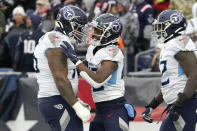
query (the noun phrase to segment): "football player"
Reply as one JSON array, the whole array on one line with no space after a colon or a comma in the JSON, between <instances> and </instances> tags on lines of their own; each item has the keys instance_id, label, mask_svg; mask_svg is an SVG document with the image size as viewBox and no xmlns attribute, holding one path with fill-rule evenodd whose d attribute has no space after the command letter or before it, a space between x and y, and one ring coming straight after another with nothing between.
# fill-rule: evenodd
<instances>
[{"instance_id":1,"label":"football player","mask_svg":"<svg viewBox=\"0 0 197 131\"><path fill-rule=\"evenodd\" d=\"M82 121L87 122L91 116L89 106L78 99L77 100L76 94L78 87L78 76L76 70L76 66L72 62L63 52L60 47L61 42L66 42L72 46L71 43L78 42L81 37L83 33L81 31L84 26L87 22L87 18L84 12L80 8L73 6L66 6L61 8L57 17L57 24L55 29L47 33L39 39L39 43L36 47L34 54L35 58L35 67L37 79L39 85L38 100L38 104L41 114L49 125L53 131L83 131L83 126Z\"/></svg>"},{"instance_id":2,"label":"football player","mask_svg":"<svg viewBox=\"0 0 197 131\"><path fill-rule=\"evenodd\" d=\"M144 120L151 123L153 121L150 117L154 109L164 100L168 105L166 109L167 113L166 117L162 123L159 131L196 131L197 116L196 112L197 106L197 91L196 93L197 85L197 61L195 52L197 51L196 46L193 42L188 36L184 35L184 32L186 28L186 20L182 13L174 10L166 10L161 12L157 19L154 23L154 30L153 34L157 36L158 38L164 45L161 51L160 58L160 70L162 74L161 83L161 89L158 95L155 96L151 102L147 105L145 110L142 114Z\"/></svg>"},{"instance_id":3,"label":"football player","mask_svg":"<svg viewBox=\"0 0 197 131\"><path fill-rule=\"evenodd\" d=\"M121 51L118 47L118 40L121 34L122 26L118 18L110 14L102 14L91 22L92 31L91 44L87 50L86 59L88 63L88 67L85 66L82 61L79 60L75 52L72 48L69 43L65 42L60 46L65 53L75 64L82 78L86 80L92 87L92 93L93 99L96 105L96 115L94 119L90 124L89 131L120 131L124 130L125 131L129 130L129 120L134 119L135 115L135 111L133 106L127 103L124 97L125 91L125 87L123 77L123 61L124 57Z\"/></svg>"}]
</instances>

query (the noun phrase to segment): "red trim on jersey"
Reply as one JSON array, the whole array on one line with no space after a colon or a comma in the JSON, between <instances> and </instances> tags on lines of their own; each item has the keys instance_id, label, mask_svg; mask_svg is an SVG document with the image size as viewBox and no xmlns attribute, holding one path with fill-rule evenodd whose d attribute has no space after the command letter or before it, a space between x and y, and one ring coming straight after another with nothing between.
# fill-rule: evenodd
<instances>
[{"instance_id":1,"label":"red trim on jersey","mask_svg":"<svg viewBox=\"0 0 197 131\"><path fill-rule=\"evenodd\" d=\"M149 8L152 8L151 5L147 4L145 5L141 8L140 12L143 12Z\"/></svg>"}]
</instances>

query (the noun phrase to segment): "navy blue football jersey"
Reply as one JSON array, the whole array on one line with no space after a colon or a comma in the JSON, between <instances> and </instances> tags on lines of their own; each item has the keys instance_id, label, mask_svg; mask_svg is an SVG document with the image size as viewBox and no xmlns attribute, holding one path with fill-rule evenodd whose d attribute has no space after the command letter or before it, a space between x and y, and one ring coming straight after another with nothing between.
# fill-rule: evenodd
<instances>
[{"instance_id":1,"label":"navy blue football jersey","mask_svg":"<svg viewBox=\"0 0 197 131\"><path fill-rule=\"evenodd\" d=\"M143 33L144 29L146 25L151 25L154 20L153 15L153 10L152 6L145 1L141 3L131 10L133 14L134 13L137 14L140 28L139 29L139 37L138 37L139 39L144 38Z\"/></svg>"},{"instance_id":2,"label":"navy blue football jersey","mask_svg":"<svg viewBox=\"0 0 197 131\"><path fill-rule=\"evenodd\" d=\"M33 55L35 48L38 43L39 38L44 34L40 29L35 30L37 31L32 32L28 30L23 31L19 37L18 43L17 41L16 43L14 52L11 53L14 54L13 58L11 58L12 60L13 69L16 71L31 72L35 71L34 70L33 65Z\"/></svg>"}]
</instances>

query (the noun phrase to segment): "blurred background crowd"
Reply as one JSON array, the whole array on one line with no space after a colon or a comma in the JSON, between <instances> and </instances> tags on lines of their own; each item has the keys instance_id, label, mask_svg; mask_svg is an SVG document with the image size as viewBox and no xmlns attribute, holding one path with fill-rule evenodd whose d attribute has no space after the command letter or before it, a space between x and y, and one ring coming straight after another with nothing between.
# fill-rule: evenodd
<instances>
[{"instance_id":1,"label":"blurred background crowd","mask_svg":"<svg viewBox=\"0 0 197 131\"><path fill-rule=\"evenodd\" d=\"M176 9L183 13L188 20L194 17L197 17L197 0L0 0L0 70L2 71L11 70L19 72L34 72L33 65L33 54L35 47L38 43L39 38L46 32L53 30L57 13L60 7L74 5L80 7L86 12L89 21L102 14L103 13L110 13L120 18L123 25L123 29L121 37L119 40L119 46L125 55L126 72L143 71L159 71L158 64L158 59L160 51L162 47L156 40L151 37L151 33L153 29L152 23L160 12L166 9ZM83 57L86 52L86 46L81 45L77 46L76 45L77 53Z\"/></svg>"}]
</instances>

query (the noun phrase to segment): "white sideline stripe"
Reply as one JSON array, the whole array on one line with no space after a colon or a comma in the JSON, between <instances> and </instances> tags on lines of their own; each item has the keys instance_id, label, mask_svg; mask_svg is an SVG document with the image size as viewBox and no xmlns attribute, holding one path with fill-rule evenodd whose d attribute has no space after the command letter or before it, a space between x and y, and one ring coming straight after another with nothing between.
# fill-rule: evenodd
<instances>
[{"instance_id":1,"label":"white sideline stripe","mask_svg":"<svg viewBox=\"0 0 197 131\"><path fill-rule=\"evenodd\" d=\"M196 122L195 131L197 131L197 124ZM197 113L197 108L196 110L196 115Z\"/></svg>"},{"instance_id":2,"label":"white sideline stripe","mask_svg":"<svg viewBox=\"0 0 197 131\"><path fill-rule=\"evenodd\" d=\"M177 131L182 131L185 125L185 121L183 119L181 115L180 115L178 120L173 122L174 125Z\"/></svg>"},{"instance_id":3,"label":"white sideline stripe","mask_svg":"<svg viewBox=\"0 0 197 131\"><path fill-rule=\"evenodd\" d=\"M159 131L159 130L161 123L160 121L159 124L156 124L157 122L150 123L144 122L130 122L129 125L129 131ZM84 131L89 131L89 123L85 123L84 126Z\"/></svg>"},{"instance_id":4,"label":"white sideline stripe","mask_svg":"<svg viewBox=\"0 0 197 131\"><path fill-rule=\"evenodd\" d=\"M65 131L66 128L70 120L70 117L66 109L65 109L60 120L59 120L61 128L61 131Z\"/></svg>"},{"instance_id":5,"label":"white sideline stripe","mask_svg":"<svg viewBox=\"0 0 197 131\"><path fill-rule=\"evenodd\" d=\"M129 130L129 126L123 119L119 117L119 124L120 128L124 131L128 131Z\"/></svg>"}]
</instances>

